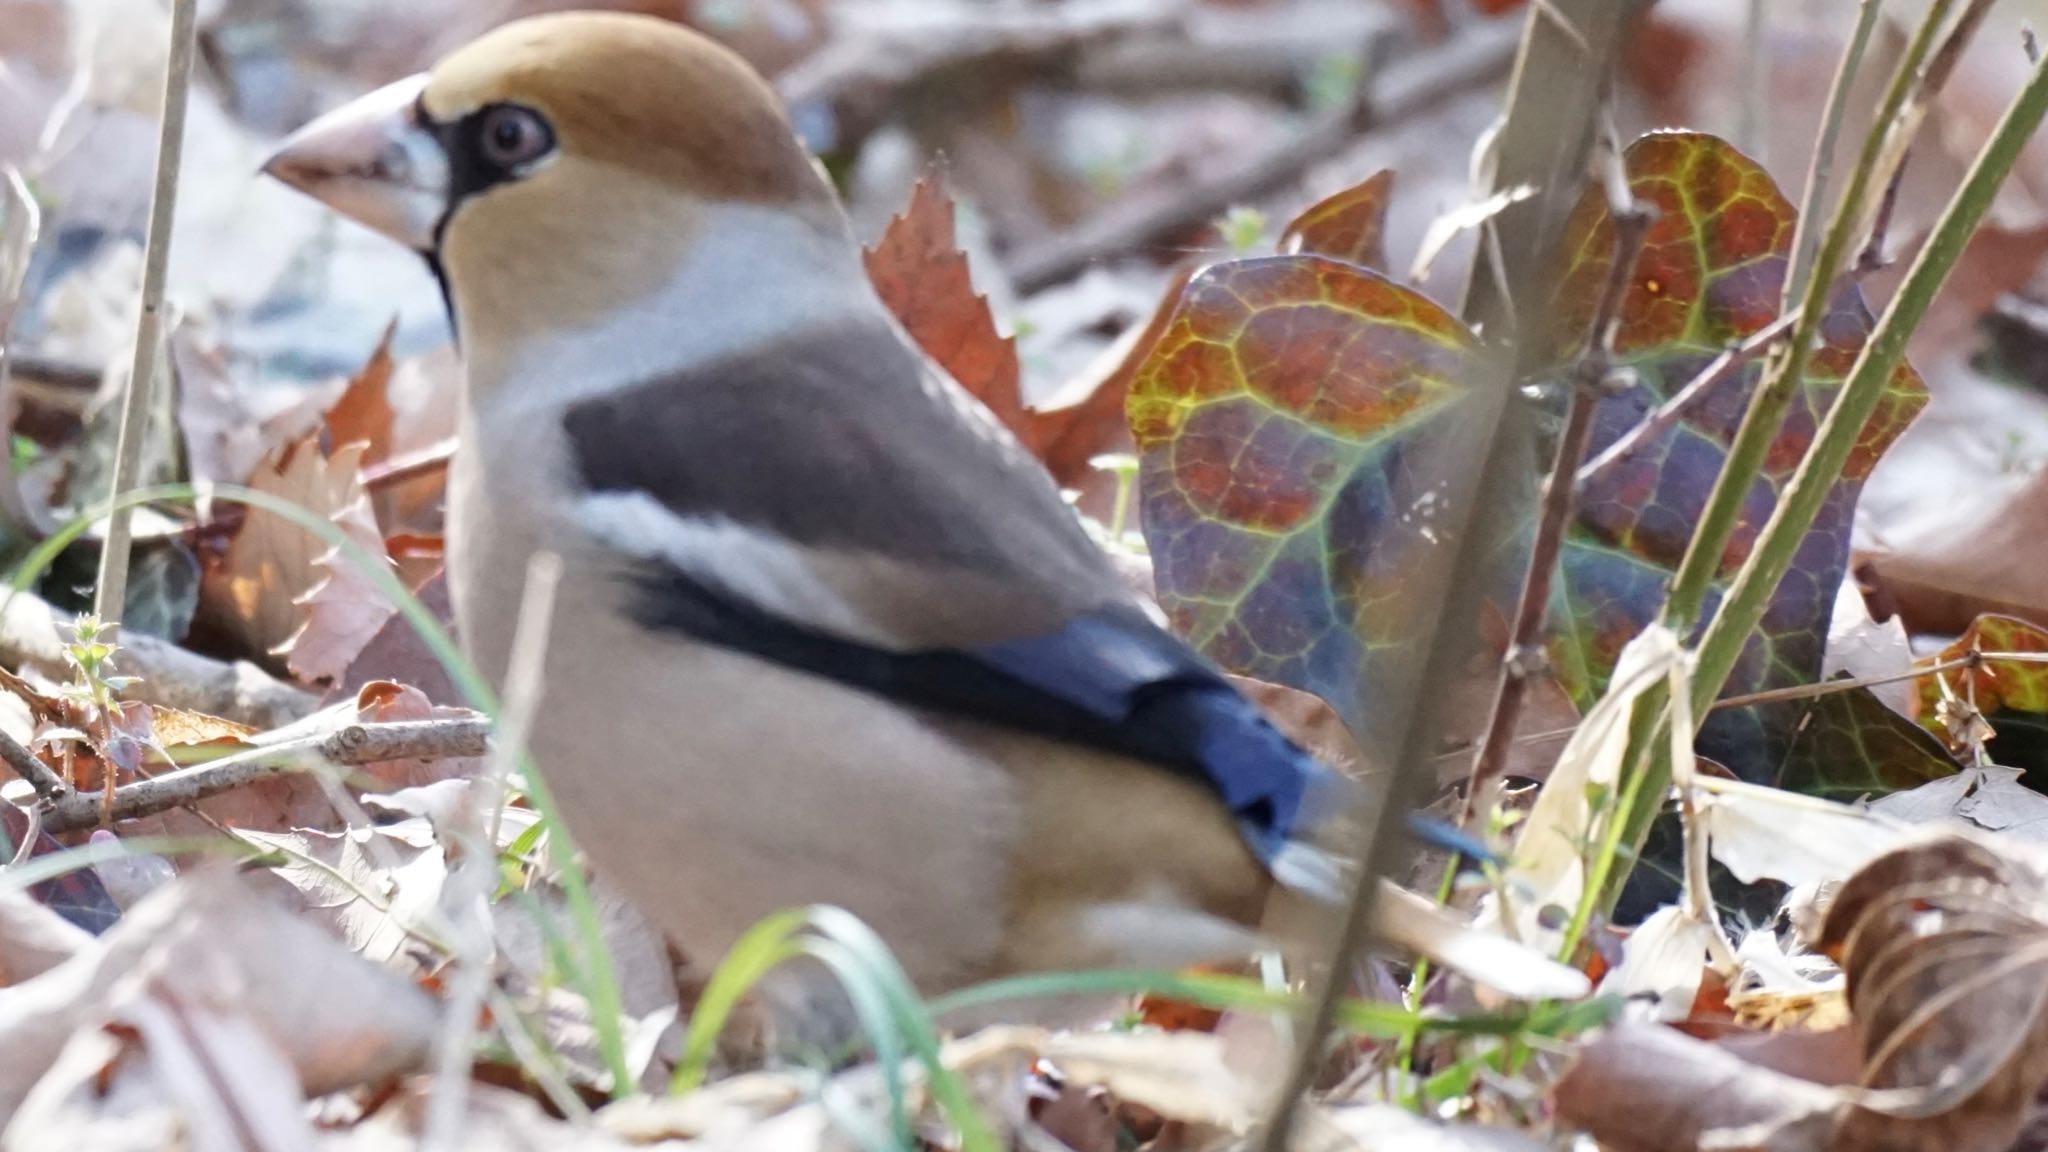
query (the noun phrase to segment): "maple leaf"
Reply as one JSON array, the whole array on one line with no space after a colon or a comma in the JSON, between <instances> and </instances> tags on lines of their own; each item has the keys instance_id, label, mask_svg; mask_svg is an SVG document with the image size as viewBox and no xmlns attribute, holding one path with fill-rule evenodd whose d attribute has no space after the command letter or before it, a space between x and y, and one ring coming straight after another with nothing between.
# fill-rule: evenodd
<instances>
[{"instance_id":1,"label":"maple leaf","mask_svg":"<svg viewBox=\"0 0 2048 1152\"><path fill-rule=\"evenodd\" d=\"M327 542L285 518L257 507L249 510L221 558L202 578L201 610L209 624L246 651L279 654L289 649L294 670L310 678L338 675L393 609L346 560L337 560ZM342 446L329 455L321 451L317 436L309 436L272 455L251 477L251 486L334 520L359 544L380 558L385 549L360 481L361 442Z\"/></svg>"},{"instance_id":2,"label":"maple leaf","mask_svg":"<svg viewBox=\"0 0 2048 1152\"><path fill-rule=\"evenodd\" d=\"M1022 371L1014 337L1000 334L986 297L974 291L967 258L956 242L954 201L935 172L918 180L905 211L893 218L877 245L863 253L868 274L879 296L921 349L1002 422L1028 451L1045 464L1061 486L1076 487L1089 477L1091 458L1116 448L1123 437L1121 392L1098 388L1043 409L1027 406L1022 397Z\"/></svg>"}]
</instances>

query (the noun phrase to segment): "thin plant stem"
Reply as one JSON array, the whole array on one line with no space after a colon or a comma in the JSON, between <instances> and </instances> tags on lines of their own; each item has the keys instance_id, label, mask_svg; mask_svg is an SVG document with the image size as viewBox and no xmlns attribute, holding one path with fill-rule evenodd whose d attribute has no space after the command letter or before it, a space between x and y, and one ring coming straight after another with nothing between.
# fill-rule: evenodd
<instances>
[{"instance_id":1,"label":"thin plant stem","mask_svg":"<svg viewBox=\"0 0 2048 1152\"><path fill-rule=\"evenodd\" d=\"M2048 66L2037 65L1941 215L1859 355L1701 641L1691 691L1694 717L1703 716L1725 683L1749 637L1761 621L1770 598L1855 449L1890 380L1903 360L1907 343L1983 217L2018 156L2048 111ZM1671 720L1666 700L1653 721L1632 731L1629 797L1623 809L1628 834L1613 846L1617 855L1625 842L1633 858L1644 841L1669 780L1669 763L1653 754ZM1627 873L1614 871L1611 858L1595 862L1598 878L1587 889L1599 888L1601 906L1611 906Z\"/></svg>"},{"instance_id":2,"label":"thin plant stem","mask_svg":"<svg viewBox=\"0 0 2048 1152\"><path fill-rule=\"evenodd\" d=\"M1737 146L1753 155L1761 155L1764 142L1765 108L1768 102L1770 81L1767 0L1749 0L1745 14L1740 109L1735 135Z\"/></svg>"},{"instance_id":3,"label":"thin plant stem","mask_svg":"<svg viewBox=\"0 0 2048 1152\"><path fill-rule=\"evenodd\" d=\"M1712 711L1728 710L1770 703L1807 699L1866 688L1913 680L1957 668L1971 666L1979 661L1974 657L1967 656L1900 673L1870 677L1834 679L1810 684L1803 684L1718 699L1710 706Z\"/></svg>"},{"instance_id":4,"label":"thin plant stem","mask_svg":"<svg viewBox=\"0 0 2048 1152\"><path fill-rule=\"evenodd\" d=\"M139 316L127 385L123 393L110 500L114 506L109 515L94 595L94 609L112 636L124 611L130 550L130 508L120 503L121 494L136 486L161 347L163 299L170 252L195 40L197 0L173 0L168 55L150 212L147 227Z\"/></svg>"},{"instance_id":5,"label":"thin plant stem","mask_svg":"<svg viewBox=\"0 0 2048 1152\"><path fill-rule=\"evenodd\" d=\"M1907 342L1984 216L2015 161L2048 110L2048 66L2037 65L1942 214L1865 345L1757 541L1699 646L1700 664L1693 688L1695 710L1703 712L1720 690L1747 637L1760 622L1769 600L1854 450L1904 356Z\"/></svg>"},{"instance_id":6,"label":"thin plant stem","mask_svg":"<svg viewBox=\"0 0 2048 1152\"><path fill-rule=\"evenodd\" d=\"M1947 34L1920 69L1910 97L1895 119L1886 124L1885 148L1877 170L1883 176L1889 192L1875 204L1864 206L1865 231L1881 241L1896 200L1896 186L1902 175L1911 148L1937 96L1955 70L1966 47L1991 9L1991 0L1968 0Z\"/></svg>"},{"instance_id":7,"label":"thin plant stem","mask_svg":"<svg viewBox=\"0 0 2048 1152\"><path fill-rule=\"evenodd\" d=\"M1770 357L1673 579L1665 607L1665 621L1683 636L1698 622L1711 579L1715 576L1791 398L1803 382L1808 356L1818 337L1866 199L1883 154L1889 126L1896 121L1916 85L1920 65L1928 53L1953 0L1936 0L1913 38L1890 83L1877 118L1864 143L1841 204L1822 243L1800 305L1799 317L1785 345Z\"/></svg>"},{"instance_id":8,"label":"thin plant stem","mask_svg":"<svg viewBox=\"0 0 2048 1152\"><path fill-rule=\"evenodd\" d=\"M1803 294L1819 242L1819 230L1848 99L1880 11L1879 0L1861 0L1857 21L1833 77L1800 204L1792 252L1784 284L1781 311L1791 315Z\"/></svg>"},{"instance_id":9,"label":"thin plant stem","mask_svg":"<svg viewBox=\"0 0 2048 1152\"><path fill-rule=\"evenodd\" d=\"M1581 486L1601 477L1647 445L1657 436L1673 427L1707 395L1760 356L1768 352L1783 339L1797 319L1797 312L1783 315L1737 344L1723 351L1691 380L1579 470L1576 479Z\"/></svg>"},{"instance_id":10,"label":"thin plant stem","mask_svg":"<svg viewBox=\"0 0 2048 1152\"><path fill-rule=\"evenodd\" d=\"M1501 774L1531 679L1541 672L1544 655L1542 640L1561 548L1575 511L1576 475L1591 438L1595 414L1615 371L1615 345L1622 308L1655 213L1632 197L1618 148L1608 147L1602 164L1613 232L1611 266L1579 356L1569 373L1572 384L1565 425L1556 445L1543 496L1543 504L1487 726L1476 745L1459 823L1470 824Z\"/></svg>"},{"instance_id":11,"label":"thin plant stem","mask_svg":"<svg viewBox=\"0 0 2048 1152\"><path fill-rule=\"evenodd\" d=\"M8 733L0 732L0 761L31 786L41 802L41 806L50 806L73 794L73 789L61 779L37 756Z\"/></svg>"}]
</instances>

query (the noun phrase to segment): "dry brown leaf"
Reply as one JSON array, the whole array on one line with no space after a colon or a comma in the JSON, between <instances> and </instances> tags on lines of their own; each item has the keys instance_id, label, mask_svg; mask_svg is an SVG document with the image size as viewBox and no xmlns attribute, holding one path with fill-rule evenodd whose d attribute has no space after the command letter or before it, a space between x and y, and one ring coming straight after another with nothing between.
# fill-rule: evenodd
<instances>
[{"instance_id":1,"label":"dry brown leaf","mask_svg":"<svg viewBox=\"0 0 2048 1152\"><path fill-rule=\"evenodd\" d=\"M1982 614L2006 614L2048 624L2048 582L2040 575L2048 569L2048 470L1978 485L1951 502L1948 517L1920 519L1903 531L1894 528L1878 546L1858 556L1878 588L1890 599L1912 632L1960 633Z\"/></svg>"},{"instance_id":2,"label":"dry brown leaf","mask_svg":"<svg viewBox=\"0 0 2048 1152\"><path fill-rule=\"evenodd\" d=\"M1909 824L1881 812L1739 781L1701 774L1696 783L1701 792L1702 823L1709 836L1711 854L1745 884L1768 878L1796 886L1832 883L1845 877L1914 834Z\"/></svg>"},{"instance_id":3,"label":"dry brown leaf","mask_svg":"<svg viewBox=\"0 0 2048 1152\"><path fill-rule=\"evenodd\" d=\"M632 1152L645 1146L595 1130L588 1124L568 1121L551 1114L524 1093L481 1081L468 1085L460 1127L461 1152ZM324 1152L391 1152L419 1147L436 1090L434 1080L420 1079L407 1084L366 1121L331 1136L330 1142L320 1145Z\"/></svg>"},{"instance_id":4,"label":"dry brown leaf","mask_svg":"<svg viewBox=\"0 0 2048 1152\"><path fill-rule=\"evenodd\" d=\"M975 293L966 256L956 244L953 201L936 173L920 178L903 213L893 218L878 243L864 254L868 274L882 300L924 352L981 402L1043 463L1063 487L1077 486L1089 477L1088 460L1115 448L1122 423L1122 393L1098 388L1044 410L1030 408L1022 400L1020 364L1014 338L1000 334L985 296Z\"/></svg>"},{"instance_id":5,"label":"dry brown leaf","mask_svg":"<svg viewBox=\"0 0 2048 1152\"><path fill-rule=\"evenodd\" d=\"M270 653L292 637L301 625L302 610L296 601L326 575L320 561L330 551L326 542L281 516L252 507L228 546L225 556L204 575L199 616L249 654ZM362 445L342 446L330 458L321 452L315 439L308 437L285 448L256 469L250 486L330 519L348 509L362 497L357 473ZM372 545L381 552L381 536Z\"/></svg>"},{"instance_id":6,"label":"dry brown leaf","mask_svg":"<svg viewBox=\"0 0 2048 1152\"><path fill-rule=\"evenodd\" d=\"M1982 829L2040 843L2048 841L2048 797L2021 783L2022 770L1994 765L1966 769L1953 776L1936 779L1911 790L1879 798L1869 805L1872 811L1915 824L1944 820L1960 820Z\"/></svg>"},{"instance_id":7,"label":"dry brown leaf","mask_svg":"<svg viewBox=\"0 0 2048 1152\"><path fill-rule=\"evenodd\" d=\"M355 560L335 548L323 553L315 563L327 574L295 601L302 612L301 624L284 646L291 673L306 682L335 681L343 677L358 654L398 612L395 605ZM344 503L329 516L348 537L378 563L391 564L370 501L359 483L350 483Z\"/></svg>"},{"instance_id":8,"label":"dry brown leaf","mask_svg":"<svg viewBox=\"0 0 2048 1152\"><path fill-rule=\"evenodd\" d=\"M1326 764L1355 777L1363 777L1373 772L1355 739L1334 709L1319 696L1287 686L1227 673L1226 678L1241 692L1255 703L1265 715L1282 733Z\"/></svg>"},{"instance_id":9,"label":"dry brown leaf","mask_svg":"<svg viewBox=\"0 0 2048 1152\"><path fill-rule=\"evenodd\" d=\"M304 896L305 906L327 921L349 950L380 964L389 964L404 954L426 951L409 933L427 928L447 874L447 862L427 820L415 818L390 825L331 833L302 829L280 832L246 831L245 838L283 853L287 861L273 871Z\"/></svg>"},{"instance_id":10,"label":"dry brown leaf","mask_svg":"<svg viewBox=\"0 0 2048 1152\"><path fill-rule=\"evenodd\" d=\"M937 174L928 174L916 183L903 213L893 218L878 243L864 254L867 272L881 298L924 352L994 413L1029 449L1036 450L1040 435L1021 397L1021 368L1013 338L999 333L986 297L975 291L966 255L958 246L955 233L955 206Z\"/></svg>"},{"instance_id":11,"label":"dry brown leaf","mask_svg":"<svg viewBox=\"0 0 2048 1152\"><path fill-rule=\"evenodd\" d=\"M330 453L340 446L358 443L366 445L358 463L365 466L381 462L391 455L395 416L387 393L395 363L389 347L398 327L395 317L387 327L365 365L348 382L340 396L321 418L326 433L323 447Z\"/></svg>"},{"instance_id":12,"label":"dry brown leaf","mask_svg":"<svg viewBox=\"0 0 2048 1152\"><path fill-rule=\"evenodd\" d=\"M359 689L356 698L356 719L366 723L389 723L440 719L473 718L480 715L470 709L437 704L414 686L387 681L372 681ZM359 766L355 772L373 779L389 791L428 785L448 778L475 776L483 767L481 760L450 759L435 761L381 761Z\"/></svg>"},{"instance_id":13,"label":"dry brown leaf","mask_svg":"<svg viewBox=\"0 0 2048 1152\"><path fill-rule=\"evenodd\" d=\"M220 1023L245 1040L258 1034L282 1058L271 1063L314 1096L407 1071L424 1062L436 1031L433 1001L402 977L354 958L325 932L267 900L246 878L217 866L180 879L139 904L108 933L57 966L0 994L0 1105L0 1115L15 1116L6 1134L7 1149L80 1146L52 1141L18 1107L75 1033L94 1034L108 1013L182 1006L204 1015L207 1029ZM91 1084L56 1082L39 1115L61 1118L82 1105L92 1115L105 1113L76 1097Z\"/></svg>"},{"instance_id":14,"label":"dry brown leaf","mask_svg":"<svg viewBox=\"0 0 2048 1152\"><path fill-rule=\"evenodd\" d=\"M1584 1047L1552 1093L1559 1121L1587 1132L1612 1152L1693 1152L1708 1147L1759 1149L1818 1149L1830 1147L1827 1138L1839 1113L1849 1108L1836 1090L1751 1064L1715 1044L1697 1040L1660 1025L1630 1022L1618 1025Z\"/></svg>"},{"instance_id":15,"label":"dry brown leaf","mask_svg":"<svg viewBox=\"0 0 2048 1152\"><path fill-rule=\"evenodd\" d=\"M1059 1070L1068 1083L1102 1087L1121 1102L1140 1105L1168 1119L1240 1133L1248 1130L1262 1101L1264 1086L1228 1065L1224 1039L1202 1032L1143 1032L1058 1033L1045 1040L1039 1055Z\"/></svg>"},{"instance_id":16,"label":"dry brown leaf","mask_svg":"<svg viewBox=\"0 0 2048 1152\"><path fill-rule=\"evenodd\" d=\"M340 691L355 692L375 680L397 681L412 686L435 703L453 704L464 698L435 654L405 617L397 615L390 618L361 650L337 687ZM445 628L453 630L452 606L444 572L438 572L414 589L415 595Z\"/></svg>"},{"instance_id":17,"label":"dry brown leaf","mask_svg":"<svg viewBox=\"0 0 2048 1152\"><path fill-rule=\"evenodd\" d=\"M0 892L0 986L10 987L41 975L96 944L93 936L68 921L25 892L9 889Z\"/></svg>"},{"instance_id":18,"label":"dry brown leaf","mask_svg":"<svg viewBox=\"0 0 2048 1152\"><path fill-rule=\"evenodd\" d=\"M1908 1090L1911 1105L1847 1118L1835 1147L1905 1146L1954 1152L1998 1152L2011 1146L2035 1097L2048 1082L2048 909L2039 861L2002 853L1991 841L1937 834L1912 842L1874 860L1843 883L1826 912L1815 947L1834 958L1843 969L1862 1054L1862 1083L1872 1088Z\"/></svg>"},{"instance_id":19,"label":"dry brown leaf","mask_svg":"<svg viewBox=\"0 0 2048 1152\"><path fill-rule=\"evenodd\" d=\"M450 346L442 346L423 356L396 361L390 350L395 321L362 369L352 377L336 402L323 416L324 445L330 453L341 445L360 442L366 446L360 462L366 477L397 469L369 484L375 519L393 534L436 535L441 531L446 479L446 467L416 468L409 463L426 458L456 435L461 393L460 367Z\"/></svg>"}]
</instances>

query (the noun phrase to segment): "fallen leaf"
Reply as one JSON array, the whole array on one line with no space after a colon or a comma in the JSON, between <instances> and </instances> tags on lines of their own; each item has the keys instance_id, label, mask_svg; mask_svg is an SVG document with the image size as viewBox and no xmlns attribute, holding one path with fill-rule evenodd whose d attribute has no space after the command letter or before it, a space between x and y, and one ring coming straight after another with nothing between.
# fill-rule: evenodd
<instances>
[{"instance_id":1,"label":"fallen leaf","mask_svg":"<svg viewBox=\"0 0 2048 1152\"><path fill-rule=\"evenodd\" d=\"M225 351L218 343L204 340L192 322L180 322L167 340L177 385L177 424L183 439L189 477L194 481L241 484L249 478L271 447L230 372Z\"/></svg>"},{"instance_id":2,"label":"fallen leaf","mask_svg":"<svg viewBox=\"0 0 2048 1152\"><path fill-rule=\"evenodd\" d=\"M429 458L457 433L461 391L460 367L449 345L443 345L422 356L396 360L390 349L395 320L362 369L349 379L338 400L322 415L323 447L330 453L351 442L366 445L359 463L366 477L378 476L369 486L375 520L393 535L433 535L442 531L446 468L410 468L410 462ZM405 474L380 475L401 468Z\"/></svg>"},{"instance_id":3,"label":"fallen leaf","mask_svg":"<svg viewBox=\"0 0 2048 1152\"><path fill-rule=\"evenodd\" d=\"M1701 814L1713 856L1746 884L1769 878L1797 887L1838 881L1915 834L1911 825L1882 813L1772 788L1701 775L1695 784L1703 794Z\"/></svg>"},{"instance_id":4,"label":"fallen leaf","mask_svg":"<svg viewBox=\"0 0 2048 1152\"><path fill-rule=\"evenodd\" d=\"M1583 844L1594 841L1601 821L1613 818L1614 805L1602 799L1616 796L1636 704L1652 687L1665 683L1683 656L1676 636L1668 628L1653 625L1624 648L1606 690L1571 735L1522 826L1500 883L1513 899L1488 898L1482 905L1481 923L1497 923L1512 914L1515 938L1547 944L1545 950L1554 954L1562 939L1563 922L1545 909L1576 909L1586 880Z\"/></svg>"},{"instance_id":5,"label":"fallen leaf","mask_svg":"<svg viewBox=\"0 0 2048 1152\"><path fill-rule=\"evenodd\" d=\"M1939 819L1959 819L1981 829L2039 843L2048 843L2048 796L2020 782L2022 770L1995 765L1967 769L1950 781L1938 781L1913 792L1887 797L1872 804L1872 808L1901 819L1923 822ZM1912 805L1909 799L1923 792L1929 793L1926 805ZM1932 791L1941 785L1951 785L1938 798Z\"/></svg>"},{"instance_id":6,"label":"fallen leaf","mask_svg":"<svg viewBox=\"0 0 2048 1152\"><path fill-rule=\"evenodd\" d=\"M1925 515L1902 525L1892 524L1860 558L1912 631L1953 633L1964 630L1981 614L2001 614L2048 624L2048 582L2040 577L2048 568L2048 524L2041 515L2048 506L2048 470L2000 477L1974 486L1943 503L1940 516Z\"/></svg>"},{"instance_id":7,"label":"fallen leaf","mask_svg":"<svg viewBox=\"0 0 2048 1152\"><path fill-rule=\"evenodd\" d=\"M1405 1107L1376 1103L1305 1107L1302 1111L1293 1147L1302 1152L1518 1152L1536 1152L1548 1146L1526 1134L1506 1128L1468 1122L1441 1122L1419 1115Z\"/></svg>"},{"instance_id":8,"label":"fallen leaf","mask_svg":"<svg viewBox=\"0 0 2048 1152\"><path fill-rule=\"evenodd\" d=\"M1618 1025L1580 1049L1551 1094L1560 1121L1586 1132L1611 1152L1696 1152L1704 1148L1825 1149L1839 1113L1848 1107L1838 1091L1746 1062L1728 1050L1656 1024L1629 1022Z\"/></svg>"},{"instance_id":9,"label":"fallen leaf","mask_svg":"<svg viewBox=\"0 0 2048 1152\"><path fill-rule=\"evenodd\" d=\"M1706 968L1709 944L1718 928L1691 916L1682 906L1666 905L1633 929L1624 943L1622 963L1609 971L1598 987L1602 995L1619 995L1633 1004L1647 1006L1646 1019L1673 1023L1687 1018L1692 1011Z\"/></svg>"},{"instance_id":10,"label":"fallen leaf","mask_svg":"<svg viewBox=\"0 0 2048 1152\"><path fill-rule=\"evenodd\" d=\"M1844 675L1862 680L1902 675L1912 669L1913 654L1904 623L1894 614L1881 623L1874 619L1865 596L1855 580L1844 580L1839 587L1830 623L1820 679L1825 680ZM1913 683L1907 679L1870 687L1872 694L1893 711L1913 716Z\"/></svg>"},{"instance_id":11,"label":"fallen leaf","mask_svg":"<svg viewBox=\"0 0 2048 1152\"><path fill-rule=\"evenodd\" d=\"M2011 1146L2038 1092L2048 1083L2048 934L2040 859L2004 853L1993 842L1934 833L1882 855L1843 882L1826 912L1815 946L1841 964L1863 1057L1861 1084L1873 1089L1890 1089L1907 1098L1905 1105L1850 1115L1837 1135L1836 1147L1905 1146L1957 1152L1999 1152Z\"/></svg>"},{"instance_id":12,"label":"fallen leaf","mask_svg":"<svg viewBox=\"0 0 2048 1152\"><path fill-rule=\"evenodd\" d=\"M879 295L920 348L968 392L984 404L1051 473L1062 487L1079 487L1088 477L1089 459L1113 449L1121 430L1122 395L1113 388L1094 387L1084 395L1068 395L1044 410L1026 406L1021 393L1022 372L1014 338L1000 334L986 297L975 292L966 257L955 242L954 203L935 173L918 180L904 213L894 217L878 243L865 253L866 268Z\"/></svg>"},{"instance_id":13,"label":"fallen leaf","mask_svg":"<svg viewBox=\"0 0 2048 1152\"><path fill-rule=\"evenodd\" d=\"M10 1058L0 1062L0 1114L14 1117L7 1131L8 1147L77 1147L35 1141L43 1121L83 1105L74 1095L90 1083L52 1083L35 1121L20 1106L73 1035L98 1033L100 1020L141 1004L180 1005L242 1021L282 1057L273 1064L313 1096L411 1070L424 1062L437 1029L435 1004L405 978L354 958L327 933L278 907L230 868L214 867L177 880L130 911L111 931L50 970L0 992L0 1047Z\"/></svg>"},{"instance_id":14,"label":"fallen leaf","mask_svg":"<svg viewBox=\"0 0 2048 1152\"><path fill-rule=\"evenodd\" d=\"M1223 1039L1211 1033L1184 1032L1066 1032L1048 1037L1039 1055L1058 1069L1069 1084L1082 1083L1103 1088L1120 1101L1141 1105L1168 1119L1206 1126L1240 1134L1248 1130L1263 1097L1262 1086L1227 1064Z\"/></svg>"},{"instance_id":15,"label":"fallen leaf","mask_svg":"<svg viewBox=\"0 0 2048 1152\"><path fill-rule=\"evenodd\" d=\"M463 696L440 661L406 617L399 615L390 617L359 653L336 687L339 692L355 693L372 681L396 681L412 686L433 702L444 704L464 703ZM438 571L413 590L417 598L440 623L452 633L454 625L445 572Z\"/></svg>"},{"instance_id":16,"label":"fallen leaf","mask_svg":"<svg viewBox=\"0 0 2048 1152\"><path fill-rule=\"evenodd\" d=\"M1311 753L1319 760L1357 778L1365 777L1371 770L1355 740L1334 708L1318 696L1293 688L1241 676L1227 675L1227 679L1242 693L1252 700L1275 726L1290 739Z\"/></svg>"},{"instance_id":17,"label":"fallen leaf","mask_svg":"<svg viewBox=\"0 0 2048 1152\"><path fill-rule=\"evenodd\" d=\"M287 832L244 831L245 839L283 854L285 862L273 871L302 894L306 907L327 922L349 950L379 964L391 964L404 954L426 952L426 945L412 938L411 932L429 927L448 868L442 849L426 818L414 818L391 825L326 832L298 828Z\"/></svg>"},{"instance_id":18,"label":"fallen leaf","mask_svg":"<svg viewBox=\"0 0 2048 1152\"><path fill-rule=\"evenodd\" d=\"M391 351L391 342L398 328L395 317L387 327L363 368L350 378L340 396L321 418L325 432L321 449L330 455L342 446L359 443L365 446L358 460L358 466L368 466L387 460L393 449L393 430L395 417L387 392L395 364Z\"/></svg>"},{"instance_id":19,"label":"fallen leaf","mask_svg":"<svg viewBox=\"0 0 2048 1152\"><path fill-rule=\"evenodd\" d=\"M249 654L272 654L292 639L313 616L298 600L331 575L328 543L288 519L257 507L249 509L221 559L206 572L202 584L200 618ZM252 487L296 504L324 518L343 520L345 530L381 557L382 536L364 529L358 465L363 448L360 444L339 447L331 458L323 454L313 438L306 438L273 455L251 478ZM327 626L315 634L314 654L325 658L342 649L363 625L366 606L351 581L334 591L334 608L321 616ZM361 633L361 644L376 632L374 625ZM323 659L314 664L324 670L330 662Z\"/></svg>"},{"instance_id":20,"label":"fallen leaf","mask_svg":"<svg viewBox=\"0 0 2048 1152\"><path fill-rule=\"evenodd\" d=\"M301 624L282 647L293 675L308 683L342 679L359 653L397 613L397 608L355 558L334 547L323 553L314 563L326 574L294 602L301 611ZM346 499L329 517L372 562L389 567L391 562L367 495L358 482L346 490Z\"/></svg>"},{"instance_id":21,"label":"fallen leaf","mask_svg":"<svg viewBox=\"0 0 2048 1152\"><path fill-rule=\"evenodd\" d=\"M357 722L384 723L478 717L479 713L467 708L437 704L416 687L387 681L373 681L360 688L356 695L355 710ZM445 760L402 760L374 762L356 767L355 772L378 782L387 791L430 785L453 777L476 776L484 768L481 759L449 759Z\"/></svg>"}]
</instances>

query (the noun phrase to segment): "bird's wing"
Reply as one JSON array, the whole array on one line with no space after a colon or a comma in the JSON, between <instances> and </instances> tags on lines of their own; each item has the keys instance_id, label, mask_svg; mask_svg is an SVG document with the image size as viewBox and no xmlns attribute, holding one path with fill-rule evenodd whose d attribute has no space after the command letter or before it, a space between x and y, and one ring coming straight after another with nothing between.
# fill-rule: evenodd
<instances>
[{"instance_id":1,"label":"bird's wing","mask_svg":"<svg viewBox=\"0 0 2048 1152\"><path fill-rule=\"evenodd\" d=\"M1151 619L1129 594L1038 467L884 325L871 330L844 330L576 404L563 420L587 493L577 511L585 530L635 561L627 568L640 621L920 708L1119 753L1205 782L1237 817L1248 841L1284 883L1330 894L1340 889L1335 863L1294 835L1350 801L1352 785L1289 741L1205 661Z\"/></svg>"}]
</instances>

